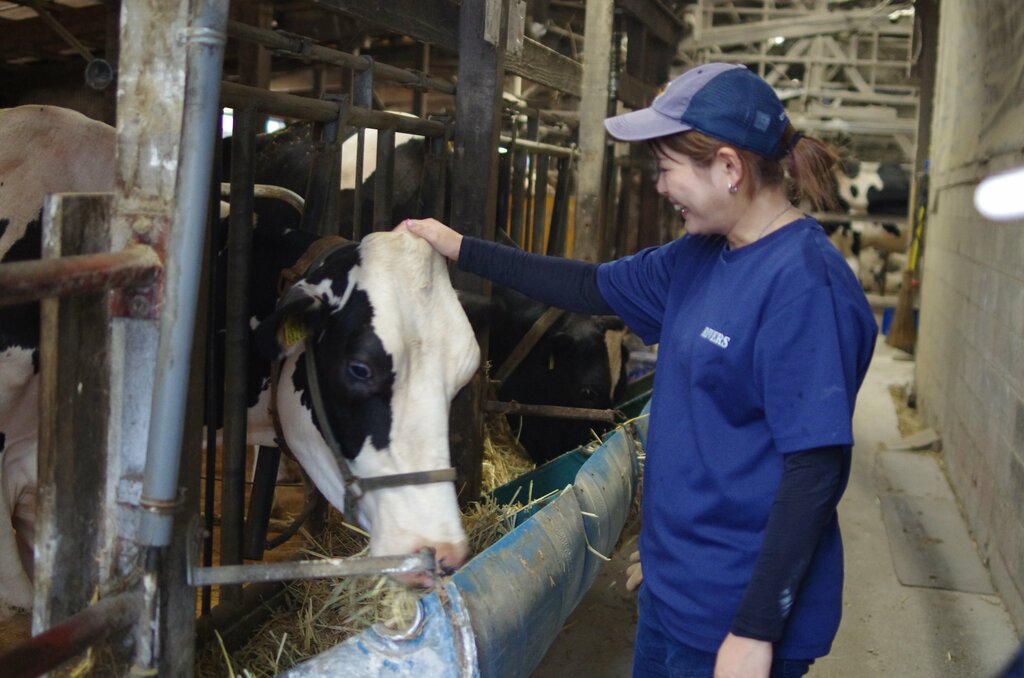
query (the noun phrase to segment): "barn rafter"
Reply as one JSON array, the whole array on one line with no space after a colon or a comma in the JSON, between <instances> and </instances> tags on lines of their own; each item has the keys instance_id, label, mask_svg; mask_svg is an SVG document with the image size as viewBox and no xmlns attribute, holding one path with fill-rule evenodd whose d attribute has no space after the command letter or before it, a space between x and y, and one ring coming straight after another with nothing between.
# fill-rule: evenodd
<instances>
[{"instance_id":1,"label":"barn rafter","mask_svg":"<svg viewBox=\"0 0 1024 678\"><path fill-rule=\"evenodd\" d=\"M757 72L777 89L796 127L837 141L859 157L903 161L913 156L918 119L919 92L914 72L915 54L912 3L869 0L699 0L688 7L687 15L693 33L679 44L678 59L684 66L712 60L743 64Z\"/></svg>"}]
</instances>

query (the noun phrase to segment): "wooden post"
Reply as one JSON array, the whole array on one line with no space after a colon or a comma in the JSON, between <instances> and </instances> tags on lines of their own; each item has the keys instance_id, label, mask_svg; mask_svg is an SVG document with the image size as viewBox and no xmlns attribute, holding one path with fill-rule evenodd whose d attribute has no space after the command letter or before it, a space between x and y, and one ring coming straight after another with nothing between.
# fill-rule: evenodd
<instances>
[{"instance_id":1,"label":"wooden post","mask_svg":"<svg viewBox=\"0 0 1024 678\"><path fill-rule=\"evenodd\" d=\"M104 567L110 563L110 552L106 544L110 523L105 519L107 448L117 436L118 422L114 421L111 384L114 370L112 320L105 293L43 301L41 314L40 375L40 420L36 581L33 633L41 632L89 606L98 582L110 581ZM110 196L80 194L72 196L57 195L47 201L45 210L46 228L43 257L111 251L107 225ZM85 558L83 554L103 554L99 559Z\"/></svg>"},{"instance_id":2,"label":"wooden post","mask_svg":"<svg viewBox=\"0 0 1024 678\"><path fill-rule=\"evenodd\" d=\"M920 23L921 50L916 69L919 80L918 125L911 197L908 208L908 224L911 231L910 246L911 254L904 272L891 326L885 340L888 345L912 353L916 345L917 331L914 314L917 297L917 285L920 269L919 257L924 243L924 233L918 231L918 208L921 203L921 179L924 175L930 152L930 141L934 94L940 7L939 0L921 0L915 7L915 21Z\"/></svg>"},{"instance_id":3,"label":"wooden post","mask_svg":"<svg viewBox=\"0 0 1024 678\"><path fill-rule=\"evenodd\" d=\"M504 73L504 52L507 29L508 0L463 0L459 16L459 59L454 138L455 154L452 193L451 219L453 228L467 235L494 240L497 198L498 148L501 118L501 96ZM475 501L480 493L483 448L482 403L486 381L480 373L453 401L451 439L453 461L459 473L457 483L462 501ZM489 295L491 287L479 278L454 271L453 282L458 289ZM479 338L486 361L487 334L486 329Z\"/></svg>"},{"instance_id":4,"label":"wooden post","mask_svg":"<svg viewBox=\"0 0 1024 678\"><path fill-rule=\"evenodd\" d=\"M603 237L606 135L603 123L609 112L609 82L614 4L614 0L590 0L586 5L585 34L582 93L580 104L579 141L580 148L577 190L576 224L574 232L573 256L586 261L597 262L602 251Z\"/></svg>"}]
</instances>

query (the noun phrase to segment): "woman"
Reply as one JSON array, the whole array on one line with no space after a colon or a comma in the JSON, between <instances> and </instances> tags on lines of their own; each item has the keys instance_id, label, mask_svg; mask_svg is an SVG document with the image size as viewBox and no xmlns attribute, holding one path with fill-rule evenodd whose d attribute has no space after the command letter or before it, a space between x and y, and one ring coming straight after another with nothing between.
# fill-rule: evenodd
<instances>
[{"instance_id":1,"label":"woman","mask_svg":"<svg viewBox=\"0 0 1024 678\"><path fill-rule=\"evenodd\" d=\"M647 343L660 343L648 438L639 554L630 582L640 581L634 676L796 677L829 651L841 615L842 553L836 507L849 475L853 403L871 357L878 328L857 281L818 223L798 211L787 198L786 169L797 196L820 208L832 199L831 169L836 156L824 143L795 132L771 86L742 66L709 63L678 76L648 108L606 120L606 129L618 139L649 142L658 161L657 189L681 215L687 233L674 241L601 266L533 255L463 236L433 220L409 221L401 227L423 237L461 267L549 303L580 312L619 314Z\"/></svg>"}]
</instances>

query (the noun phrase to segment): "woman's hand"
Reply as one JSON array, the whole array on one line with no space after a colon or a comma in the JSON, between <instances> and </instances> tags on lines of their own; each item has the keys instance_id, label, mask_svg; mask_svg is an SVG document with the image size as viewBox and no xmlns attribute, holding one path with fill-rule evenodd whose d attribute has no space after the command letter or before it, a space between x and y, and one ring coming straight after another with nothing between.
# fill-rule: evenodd
<instances>
[{"instance_id":1,"label":"woman's hand","mask_svg":"<svg viewBox=\"0 0 1024 678\"><path fill-rule=\"evenodd\" d=\"M631 592L637 589L643 581L642 566L640 560L640 555L639 551L634 551L629 557L631 564L626 569L627 578L626 585L626 589Z\"/></svg>"},{"instance_id":2,"label":"woman's hand","mask_svg":"<svg viewBox=\"0 0 1024 678\"><path fill-rule=\"evenodd\" d=\"M714 678L768 678L771 668L773 653L772 644L768 642L739 636L729 633L718 650L714 671Z\"/></svg>"},{"instance_id":3,"label":"woman's hand","mask_svg":"<svg viewBox=\"0 0 1024 678\"><path fill-rule=\"evenodd\" d=\"M430 218L421 220L413 219L406 219L393 230L397 232L408 232L423 238L440 254L454 261L458 260L463 237L461 234L435 219Z\"/></svg>"}]
</instances>

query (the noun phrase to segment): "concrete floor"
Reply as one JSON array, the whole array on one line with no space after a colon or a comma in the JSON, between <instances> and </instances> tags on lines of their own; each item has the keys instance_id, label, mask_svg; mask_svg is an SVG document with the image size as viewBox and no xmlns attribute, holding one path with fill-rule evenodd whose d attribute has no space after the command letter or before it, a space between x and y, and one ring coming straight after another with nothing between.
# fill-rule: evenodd
<instances>
[{"instance_id":1,"label":"concrete floor","mask_svg":"<svg viewBox=\"0 0 1024 678\"><path fill-rule=\"evenodd\" d=\"M846 584L844 618L831 654L816 663L808 675L812 678L993 678L1019 645L1016 632L999 597L989 592L992 586L968 535L936 453L888 451L883 444L901 439L889 386L910 384L913 376L913 362L881 341L859 396L854 422L856 444L850 483L839 508L846 552ZM635 600L624 588L627 557L635 548L635 529L625 536L622 544L570 618L533 675L537 678L576 676L595 678L629 675L636 619ZM925 524L942 523L943 539L922 539L893 519L893 501L921 502L914 506L934 506L941 517L921 516ZM931 580L946 588L905 585ZM910 542L915 535L925 546Z\"/></svg>"}]
</instances>

